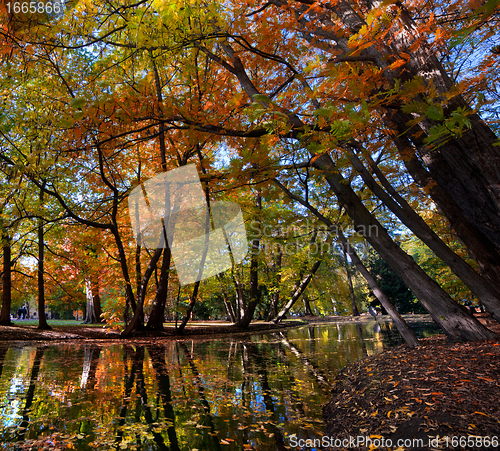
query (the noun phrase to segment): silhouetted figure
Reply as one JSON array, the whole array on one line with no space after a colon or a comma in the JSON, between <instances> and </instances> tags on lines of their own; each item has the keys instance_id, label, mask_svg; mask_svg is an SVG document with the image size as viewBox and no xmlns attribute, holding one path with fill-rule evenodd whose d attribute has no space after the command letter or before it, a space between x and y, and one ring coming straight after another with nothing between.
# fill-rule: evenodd
<instances>
[{"instance_id":1,"label":"silhouetted figure","mask_svg":"<svg viewBox=\"0 0 500 451\"><path fill-rule=\"evenodd\" d=\"M374 307L370 305L368 309L368 311L375 319L377 318L377 314L378 314Z\"/></svg>"}]
</instances>

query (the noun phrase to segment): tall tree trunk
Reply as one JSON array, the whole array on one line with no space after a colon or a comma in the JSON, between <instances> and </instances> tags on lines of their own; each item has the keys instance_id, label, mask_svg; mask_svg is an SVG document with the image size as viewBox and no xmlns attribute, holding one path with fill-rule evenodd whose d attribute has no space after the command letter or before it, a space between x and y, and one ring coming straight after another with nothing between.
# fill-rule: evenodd
<instances>
[{"instance_id":1,"label":"tall tree trunk","mask_svg":"<svg viewBox=\"0 0 500 451\"><path fill-rule=\"evenodd\" d=\"M132 283L130 277L125 250L120 236L118 230L118 225L115 218L112 218L114 222L111 231L115 239L115 242L117 246L119 255L119 260L125 284L125 289L126 305L132 306L136 305L136 310L134 312L134 316L131 322L127 328L133 323L134 323L132 330L139 330L143 328L143 304L138 301L137 306L132 288ZM144 292L146 288L144 285ZM147 284L148 278L146 284Z\"/></svg>"},{"instance_id":2,"label":"tall tree trunk","mask_svg":"<svg viewBox=\"0 0 500 451\"><path fill-rule=\"evenodd\" d=\"M280 299L281 279L282 261L283 251L282 247L278 242L278 249L273 270L274 274L274 290L272 294L271 303L268 314L267 321L271 321L277 316Z\"/></svg>"},{"instance_id":3,"label":"tall tree trunk","mask_svg":"<svg viewBox=\"0 0 500 451\"><path fill-rule=\"evenodd\" d=\"M2 290L2 307L0 315L0 325L7 326L12 326L13 324L10 319L12 282L11 271L11 238L4 232L2 236L3 260Z\"/></svg>"},{"instance_id":4,"label":"tall tree trunk","mask_svg":"<svg viewBox=\"0 0 500 451\"><path fill-rule=\"evenodd\" d=\"M102 323L101 315L102 311L99 290L99 283L93 275L94 282L92 283L90 279L85 280L86 297L87 301L86 304L85 321L83 321L87 324L97 324Z\"/></svg>"},{"instance_id":5,"label":"tall tree trunk","mask_svg":"<svg viewBox=\"0 0 500 451\"><path fill-rule=\"evenodd\" d=\"M165 308L168 291L170 270L171 258L171 252L170 247L167 242L163 257L163 258L158 289L157 289L151 313L147 325L147 329L154 330L163 330L163 325L165 313Z\"/></svg>"},{"instance_id":6,"label":"tall tree trunk","mask_svg":"<svg viewBox=\"0 0 500 451\"><path fill-rule=\"evenodd\" d=\"M40 217L38 220L38 310L39 322L38 329L45 330L49 330L53 329L48 325L46 318L45 307L45 298L44 275L44 230L43 221ZM40 204L43 205L43 191L40 191Z\"/></svg>"},{"instance_id":7,"label":"tall tree trunk","mask_svg":"<svg viewBox=\"0 0 500 451\"><path fill-rule=\"evenodd\" d=\"M143 310L144 302L148 283L160 258L163 251L163 247L158 247L155 252L142 279L140 290L137 296L137 303L135 312L131 322L124 330L121 334L121 338L127 338L135 330L139 330L142 328L144 315Z\"/></svg>"},{"instance_id":8,"label":"tall tree trunk","mask_svg":"<svg viewBox=\"0 0 500 451\"><path fill-rule=\"evenodd\" d=\"M262 208L262 200L261 189L258 187L256 197L257 217L254 223L255 230L258 230L257 235L252 239L250 276L250 284L249 301L246 307L243 317L240 318L236 325L242 328L247 328L252 320L258 301L258 259L260 248L260 244L261 232L260 228L261 224L261 220L260 216Z\"/></svg>"},{"instance_id":9,"label":"tall tree trunk","mask_svg":"<svg viewBox=\"0 0 500 451\"><path fill-rule=\"evenodd\" d=\"M305 315L309 316L313 316L313 311L312 313L310 302L311 302L307 294L305 292L302 297L304 305L305 311Z\"/></svg>"},{"instance_id":10,"label":"tall tree trunk","mask_svg":"<svg viewBox=\"0 0 500 451\"><path fill-rule=\"evenodd\" d=\"M137 242L135 256L136 278L136 296L138 297L140 292L142 280L141 252L142 248L141 244L141 239L142 234L139 232L137 235ZM124 314L124 321L127 326L130 320L129 313L130 315L129 309L131 309L132 313L136 310L137 306L134 298L130 300L133 304L129 306L129 301L127 298L126 303ZM139 224L139 219L137 218L135 223ZM140 322L144 322L143 318ZM138 210L138 207L135 209Z\"/></svg>"}]
</instances>

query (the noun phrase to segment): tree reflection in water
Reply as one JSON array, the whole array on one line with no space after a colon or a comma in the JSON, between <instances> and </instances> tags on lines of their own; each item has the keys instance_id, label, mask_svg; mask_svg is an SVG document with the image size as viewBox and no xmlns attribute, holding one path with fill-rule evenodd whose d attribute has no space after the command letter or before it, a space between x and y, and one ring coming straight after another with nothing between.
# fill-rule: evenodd
<instances>
[{"instance_id":1,"label":"tree reflection in water","mask_svg":"<svg viewBox=\"0 0 500 451\"><path fill-rule=\"evenodd\" d=\"M98 343L79 346L61 345L37 347L0 347L0 449L41 449L45 446L64 448L69 444L79 450L119 450L123 449L184 451L196 449L210 451L251 449L281 451L289 448L289 436L294 434L303 439L322 437L321 406L327 401L331 378L349 362L380 351L390 345L386 337L391 327L383 324L375 332L371 322L365 325L352 324L311 326L275 333L211 340L168 341L145 345L128 343L123 345Z\"/></svg>"}]
</instances>

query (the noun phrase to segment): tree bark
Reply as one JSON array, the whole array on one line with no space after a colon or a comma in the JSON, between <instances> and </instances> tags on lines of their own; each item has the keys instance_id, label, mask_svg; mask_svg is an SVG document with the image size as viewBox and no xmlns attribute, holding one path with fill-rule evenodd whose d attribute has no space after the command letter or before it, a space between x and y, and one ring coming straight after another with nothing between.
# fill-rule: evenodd
<instances>
[{"instance_id":1,"label":"tree bark","mask_svg":"<svg viewBox=\"0 0 500 451\"><path fill-rule=\"evenodd\" d=\"M260 247L260 239L261 235L260 226L261 224L260 213L262 209L262 197L260 188L258 188L256 196L256 204L258 212L254 225L258 231L257 236L254 237L252 241L250 275L250 286L249 301L242 317L237 321L236 326L243 328L247 328L252 320L258 301L258 259Z\"/></svg>"},{"instance_id":2,"label":"tree bark","mask_svg":"<svg viewBox=\"0 0 500 451\"><path fill-rule=\"evenodd\" d=\"M3 245L3 260L2 291L2 307L0 315L0 325L5 326L12 326L13 324L10 318L11 304L12 281L11 270L11 239L5 232L2 237Z\"/></svg>"},{"instance_id":3,"label":"tree bark","mask_svg":"<svg viewBox=\"0 0 500 451\"><path fill-rule=\"evenodd\" d=\"M167 242L166 247L164 252L162 265L160 275L160 279L158 288L156 292L155 298L150 316L147 325L147 329L154 330L163 330L163 325L165 313L165 306L168 293L171 258L171 252L170 247Z\"/></svg>"},{"instance_id":4,"label":"tree bark","mask_svg":"<svg viewBox=\"0 0 500 451\"><path fill-rule=\"evenodd\" d=\"M467 248L469 254L478 264L482 275L488 279L493 287L500 287L500 255L486 238L477 232L474 226L464 215L459 207L446 191L437 184L426 169L422 165L416 156L411 153L410 143L402 136L394 138L399 153L403 155L403 163L412 177L429 195L449 221L452 227L459 239Z\"/></svg>"},{"instance_id":5,"label":"tree bark","mask_svg":"<svg viewBox=\"0 0 500 451\"><path fill-rule=\"evenodd\" d=\"M38 291L38 312L39 320L38 329L45 330L49 330L53 329L48 325L46 318L45 305L44 266L44 230L43 221L40 217L38 220ZM40 191L40 204L44 203L43 202L43 191Z\"/></svg>"}]
</instances>

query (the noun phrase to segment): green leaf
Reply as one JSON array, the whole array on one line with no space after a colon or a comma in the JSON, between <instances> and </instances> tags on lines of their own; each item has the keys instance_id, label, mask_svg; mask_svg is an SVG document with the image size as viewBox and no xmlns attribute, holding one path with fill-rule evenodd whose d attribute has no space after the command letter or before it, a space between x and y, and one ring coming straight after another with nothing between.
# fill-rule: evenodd
<instances>
[{"instance_id":1,"label":"green leaf","mask_svg":"<svg viewBox=\"0 0 500 451\"><path fill-rule=\"evenodd\" d=\"M444 116L442 107L439 105L431 105L426 109L426 114L428 118L436 121L440 121L442 120Z\"/></svg>"},{"instance_id":2,"label":"green leaf","mask_svg":"<svg viewBox=\"0 0 500 451\"><path fill-rule=\"evenodd\" d=\"M72 108L77 109L81 109L86 103L86 99L83 97L79 97L71 99L71 104Z\"/></svg>"},{"instance_id":3,"label":"green leaf","mask_svg":"<svg viewBox=\"0 0 500 451\"><path fill-rule=\"evenodd\" d=\"M271 99L268 97L264 95L260 94L256 94L251 97L257 102L259 102L272 103Z\"/></svg>"},{"instance_id":4,"label":"green leaf","mask_svg":"<svg viewBox=\"0 0 500 451\"><path fill-rule=\"evenodd\" d=\"M333 109L331 108L326 107L322 107L316 110L315 110L313 114L316 116L320 116L325 117L327 118L331 116Z\"/></svg>"}]
</instances>

